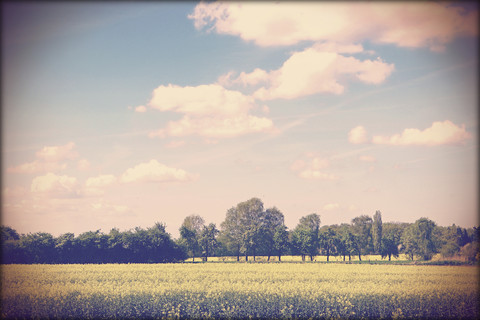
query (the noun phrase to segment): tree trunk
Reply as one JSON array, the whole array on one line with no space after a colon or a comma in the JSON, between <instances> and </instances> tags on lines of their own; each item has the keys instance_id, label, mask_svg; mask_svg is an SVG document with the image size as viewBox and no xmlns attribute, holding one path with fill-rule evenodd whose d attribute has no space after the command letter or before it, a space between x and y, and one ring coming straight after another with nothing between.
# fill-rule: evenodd
<instances>
[{"instance_id":1,"label":"tree trunk","mask_svg":"<svg viewBox=\"0 0 480 320\"><path fill-rule=\"evenodd\" d=\"M389 261L391 261L391 254L389 254L388 257L389 257Z\"/></svg>"},{"instance_id":2,"label":"tree trunk","mask_svg":"<svg viewBox=\"0 0 480 320\"><path fill-rule=\"evenodd\" d=\"M281 255L278 255L279 263L281 260Z\"/></svg>"},{"instance_id":3,"label":"tree trunk","mask_svg":"<svg viewBox=\"0 0 480 320\"><path fill-rule=\"evenodd\" d=\"M350 253L348 254L349 258L349 262L351 262L351 254Z\"/></svg>"},{"instance_id":4,"label":"tree trunk","mask_svg":"<svg viewBox=\"0 0 480 320\"><path fill-rule=\"evenodd\" d=\"M248 255L249 254L245 253L245 261L248 262Z\"/></svg>"},{"instance_id":5,"label":"tree trunk","mask_svg":"<svg viewBox=\"0 0 480 320\"><path fill-rule=\"evenodd\" d=\"M344 253L343 258L344 263L346 259L346 255Z\"/></svg>"}]
</instances>

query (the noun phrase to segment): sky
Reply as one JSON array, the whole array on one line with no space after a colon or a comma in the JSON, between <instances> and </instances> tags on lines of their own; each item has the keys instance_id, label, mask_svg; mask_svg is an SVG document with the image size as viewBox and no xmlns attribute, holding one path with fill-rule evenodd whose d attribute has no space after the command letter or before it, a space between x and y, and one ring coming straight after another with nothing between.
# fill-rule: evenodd
<instances>
[{"instance_id":1,"label":"sky","mask_svg":"<svg viewBox=\"0 0 480 320\"><path fill-rule=\"evenodd\" d=\"M262 200L266 208L276 207L284 214L287 227L293 229L303 215L319 213L322 225L349 223L355 217L381 210L383 222L413 222L424 216L443 226L454 224L467 228L478 225L478 8L475 3L421 2L226 2L73 2L2 2L2 222L21 233L48 232L56 236L68 232L79 233L98 230L145 228L161 221L175 238L185 216L196 214L220 226L228 209L255 196Z\"/></svg>"}]
</instances>

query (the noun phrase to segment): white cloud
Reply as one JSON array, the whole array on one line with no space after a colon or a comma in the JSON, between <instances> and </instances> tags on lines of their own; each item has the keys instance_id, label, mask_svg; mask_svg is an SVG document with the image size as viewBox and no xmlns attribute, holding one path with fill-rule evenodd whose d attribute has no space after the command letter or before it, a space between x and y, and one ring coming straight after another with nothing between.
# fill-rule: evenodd
<instances>
[{"instance_id":1,"label":"white cloud","mask_svg":"<svg viewBox=\"0 0 480 320\"><path fill-rule=\"evenodd\" d=\"M173 168L160 163L156 160L151 160L150 162L144 163L139 164L132 168L127 169L121 177L121 181L126 183L131 182L173 182L177 181L180 182L191 181L196 179L197 175L190 174L185 171L181 169Z\"/></svg>"},{"instance_id":2,"label":"white cloud","mask_svg":"<svg viewBox=\"0 0 480 320\"><path fill-rule=\"evenodd\" d=\"M316 157L313 155L307 155L308 159L307 160L299 159L292 163L290 169L294 172L296 172L299 177L304 179L325 180L337 180L338 176L324 171L331 165L327 159Z\"/></svg>"},{"instance_id":3,"label":"white cloud","mask_svg":"<svg viewBox=\"0 0 480 320\"><path fill-rule=\"evenodd\" d=\"M392 136L374 136L372 140L373 144L402 145L422 145L426 146L447 145L453 145L464 144L467 139L471 138L471 134L465 130L465 126L464 124L460 127L448 120L441 122L434 122L431 127L427 128L422 131L415 128L407 128L400 134L396 134Z\"/></svg>"},{"instance_id":4,"label":"white cloud","mask_svg":"<svg viewBox=\"0 0 480 320\"><path fill-rule=\"evenodd\" d=\"M382 82L394 71L394 65L386 63L379 59L375 60L359 60L353 57L344 56L325 48L326 43L323 47L319 45L292 54L279 69L268 72L257 68L251 73L242 73L236 78L232 78L232 72L218 79L226 85L233 85L237 84L248 85L263 84L253 95L257 99L264 100L279 99L292 99L308 95L322 93L340 94L344 92L346 81L351 78L370 84L377 84ZM348 50L344 47L344 51L362 50L361 46L349 46ZM333 43L328 45L332 47Z\"/></svg>"},{"instance_id":5,"label":"white cloud","mask_svg":"<svg viewBox=\"0 0 480 320\"><path fill-rule=\"evenodd\" d=\"M350 143L357 144L367 143L368 142L367 133L366 129L362 126L358 126L352 129L351 129L348 135L348 139Z\"/></svg>"},{"instance_id":6,"label":"white cloud","mask_svg":"<svg viewBox=\"0 0 480 320\"><path fill-rule=\"evenodd\" d=\"M150 133L149 137L164 137L168 136L179 137L191 135L198 135L209 138L220 138L233 137L250 133L263 132L273 129L273 121L267 118L250 115L249 111L255 107L254 99L237 91L228 90L217 84L195 86L193 87L183 87L172 85L158 87L154 91L149 105L153 108L163 111L172 111L185 114L180 120L169 122L166 127Z\"/></svg>"},{"instance_id":7,"label":"white cloud","mask_svg":"<svg viewBox=\"0 0 480 320\"><path fill-rule=\"evenodd\" d=\"M260 46L294 45L302 41L356 43L367 40L372 42L393 44L404 47L427 47L435 51L440 50L455 37L466 35L475 37L478 33L477 28L478 12L466 13L463 8L453 7L447 2L363 2L359 3L343 2L307 2L303 3L286 2L270 3L200 2L189 17L193 19L196 29L208 27L209 31L238 36L247 41L253 41Z\"/></svg>"},{"instance_id":8,"label":"white cloud","mask_svg":"<svg viewBox=\"0 0 480 320\"><path fill-rule=\"evenodd\" d=\"M163 111L172 111L187 114L193 116L210 116L214 115L231 116L246 112L253 107L254 99L237 91L228 90L217 84L203 85L192 87L188 86L184 87L170 84L167 86L160 86L155 89L149 104L150 107Z\"/></svg>"},{"instance_id":9,"label":"white cloud","mask_svg":"<svg viewBox=\"0 0 480 320\"><path fill-rule=\"evenodd\" d=\"M45 175L34 178L31 184L31 192L38 194L43 194L48 195L52 198L66 198L77 197L79 193L79 190L76 178L63 175L57 175L53 173L48 173Z\"/></svg>"},{"instance_id":10,"label":"white cloud","mask_svg":"<svg viewBox=\"0 0 480 320\"><path fill-rule=\"evenodd\" d=\"M65 145L59 146L45 146L35 154L37 159L31 162L24 163L14 167L7 168L7 172L12 173L28 174L46 172L57 172L66 169L67 165L65 161L74 159L78 157L78 152L74 150L75 146L74 142L70 142Z\"/></svg>"}]
</instances>

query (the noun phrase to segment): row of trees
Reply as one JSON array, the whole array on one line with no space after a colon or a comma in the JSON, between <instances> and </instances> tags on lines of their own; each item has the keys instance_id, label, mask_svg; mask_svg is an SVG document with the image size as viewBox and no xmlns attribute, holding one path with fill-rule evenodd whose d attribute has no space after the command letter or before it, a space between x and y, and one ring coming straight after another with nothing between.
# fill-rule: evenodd
<instances>
[{"instance_id":1,"label":"row of trees","mask_svg":"<svg viewBox=\"0 0 480 320\"><path fill-rule=\"evenodd\" d=\"M472 261L479 259L478 250L479 229L475 227L468 230L453 225L449 227L437 226L432 220L422 218L413 223L383 223L380 210L372 216L364 215L354 218L350 224L333 225L321 227L320 216L314 213L304 216L293 230L288 230L284 223L284 215L276 207L265 209L262 201L256 197L229 208L219 230L213 222L207 226L202 217L195 215L186 217L180 229L180 238L177 242L186 249L190 257L202 256L205 261L210 255L227 256L236 256L238 262L243 254L247 262L250 255L254 261L257 255L270 257L276 255L280 261L282 255L301 255L304 262L307 256L312 261L317 254L325 255L328 261L331 256L342 256L344 261L356 254L361 261L362 255L379 254L384 258L398 257L402 252L410 259L420 258L426 260L431 259L435 253L440 253L445 257L461 255Z\"/></svg>"},{"instance_id":2,"label":"row of trees","mask_svg":"<svg viewBox=\"0 0 480 320\"><path fill-rule=\"evenodd\" d=\"M427 218L422 218L413 223L383 223L380 210L372 216L364 215L355 218L348 224L321 226L320 216L314 213L302 217L295 228L289 231L285 224L283 213L275 207L265 209L262 201L256 197L228 209L219 229L214 223L207 224L202 217L194 214L185 218L180 228L180 237L174 241L166 231L165 225L158 223L147 229L138 228L122 232L114 228L107 234L98 231L82 233L76 237L70 232L55 238L47 233L39 233L20 235L14 230L8 227L2 227L2 263L149 263L182 261L188 257L201 257L206 260L211 256L235 256L238 262L243 255L248 262L250 256L255 262L256 256L267 256L268 261L273 256L277 256L280 262L282 255L301 255L304 262L308 257L313 261L316 255L323 254L329 260L331 256L342 256L344 261L355 255L361 260L363 255L376 254L389 259L404 254L410 259L420 258L428 261L436 253L440 253L445 257L462 256L471 261L479 260L478 246L479 236L479 228L464 229L456 226L442 227Z\"/></svg>"},{"instance_id":3,"label":"row of trees","mask_svg":"<svg viewBox=\"0 0 480 320\"><path fill-rule=\"evenodd\" d=\"M127 231L121 232L117 229L113 229L106 235L99 230L82 233L76 237L71 233L62 234L55 239L51 234L41 232L32 234L20 235L14 230L8 227L2 227L2 263L120 263L157 263L183 261L186 257L185 250L177 244L165 230L165 225L157 223L152 227L147 229L137 228Z\"/></svg>"}]
</instances>

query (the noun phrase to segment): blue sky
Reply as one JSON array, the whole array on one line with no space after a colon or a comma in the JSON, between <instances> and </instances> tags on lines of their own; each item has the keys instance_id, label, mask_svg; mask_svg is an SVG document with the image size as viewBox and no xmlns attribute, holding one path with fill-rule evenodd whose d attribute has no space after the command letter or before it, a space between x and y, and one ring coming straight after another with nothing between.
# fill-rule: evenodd
<instances>
[{"instance_id":1,"label":"blue sky","mask_svg":"<svg viewBox=\"0 0 480 320\"><path fill-rule=\"evenodd\" d=\"M316 211L324 224L349 223L355 216L382 211L383 221L411 222L426 216L441 225L477 226L478 80L478 8L470 2L449 7L447 3L315 3L223 3L168 2L2 3L2 138L2 222L22 233L44 231L56 234L102 229L147 227L160 220L175 237L185 216L199 213L207 222L222 223L227 209L254 196L262 199L266 207L276 206L284 213L287 226L293 228L301 217Z\"/></svg>"}]
</instances>

